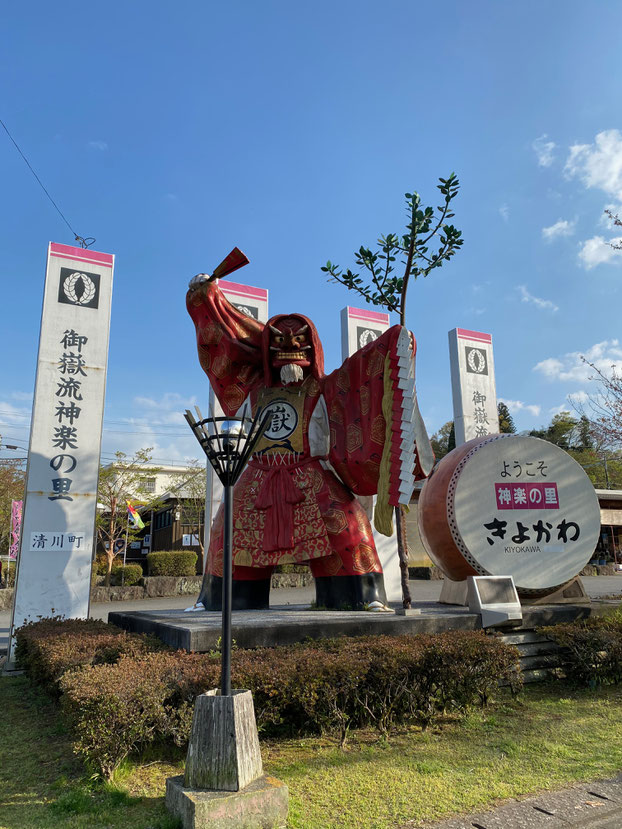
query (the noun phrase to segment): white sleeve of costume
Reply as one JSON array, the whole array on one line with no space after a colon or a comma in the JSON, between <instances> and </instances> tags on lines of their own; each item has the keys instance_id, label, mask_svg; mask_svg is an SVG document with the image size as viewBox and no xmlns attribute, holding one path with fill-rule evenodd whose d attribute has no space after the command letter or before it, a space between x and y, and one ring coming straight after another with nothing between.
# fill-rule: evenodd
<instances>
[{"instance_id":1,"label":"white sleeve of costume","mask_svg":"<svg viewBox=\"0 0 622 829\"><path fill-rule=\"evenodd\" d=\"M313 411L309 424L309 431L308 436L311 457L323 456L327 456L330 448L330 430L326 403L323 395L321 395Z\"/></svg>"}]
</instances>

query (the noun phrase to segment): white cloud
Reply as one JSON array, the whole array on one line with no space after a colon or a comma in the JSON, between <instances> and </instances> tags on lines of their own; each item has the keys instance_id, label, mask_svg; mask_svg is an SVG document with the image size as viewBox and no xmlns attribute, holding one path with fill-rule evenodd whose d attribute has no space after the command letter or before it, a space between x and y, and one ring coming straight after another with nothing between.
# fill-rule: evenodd
<instances>
[{"instance_id":1,"label":"white cloud","mask_svg":"<svg viewBox=\"0 0 622 829\"><path fill-rule=\"evenodd\" d=\"M568 237L574 235L576 224L576 219L572 221L559 219L557 222L550 226L542 228L542 235L545 240L550 242L557 238Z\"/></svg>"},{"instance_id":2,"label":"white cloud","mask_svg":"<svg viewBox=\"0 0 622 829\"><path fill-rule=\"evenodd\" d=\"M548 136L546 133L532 142L532 147L536 154L539 166L550 167L554 160L554 156L553 152L556 146L555 142L547 141Z\"/></svg>"},{"instance_id":3,"label":"white cloud","mask_svg":"<svg viewBox=\"0 0 622 829\"><path fill-rule=\"evenodd\" d=\"M0 439L2 447L8 444L17 444L21 447L28 447L30 428L31 410L30 406L26 407L18 407L12 404L6 398L0 401ZM15 392L10 395L13 399L18 399L17 396L22 394L19 392ZM29 394L26 399L32 398Z\"/></svg>"},{"instance_id":4,"label":"white cloud","mask_svg":"<svg viewBox=\"0 0 622 829\"><path fill-rule=\"evenodd\" d=\"M614 339L594 344L584 352L568 352L560 358L554 357L547 358L534 366L533 370L539 372L550 380L570 381L584 384L588 382L594 373L592 368L582 358L595 365L597 369L607 375L611 373L611 366L622 361L622 349L618 340Z\"/></svg>"},{"instance_id":5,"label":"white cloud","mask_svg":"<svg viewBox=\"0 0 622 829\"><path fill-rule=\"evenodd\" d=\"M88 142L88 147L95 150L104 151L108 149L108 145L105 141L101 140L94 140Z\"/></svg>"},{"instance_id":6,"label":"white cloud","mask_svg":"<svg viewBox=\"0 0 622 829\"><path fill-rule=\"evenodd\" d=\"M593 144L577 144L570 147L570 153L565 165L564 171L569 178L577 176L581 179L587 188L598 188L618 199L622 199L622 135L616 128L597 133Z\"/></svg>"},{"instance_id":7,"label":"white cloud","mask_svg":"<svg viewBox=\"0 0 622 829\"><path fill-rule=\"evenodd\" d=\"M567 400L574 406L580 406L586 403L590 400L590 396L584 391L578 391L567 394Z\"/></svg>"},{"instance_id":8,"label":"white cloud","mask_svg":"<svg viewBox=\"0 0 622 829\"><path fill-rule=\"evenodd\" d=\"M554 407L549 408L548 413L553 416L565 412L569 411L569 406L566 404L561 404L561 405Z\"/></svg>"},{"instance_id":9,"label":"white cloud","mask_svg":"<svg viewBox=\"0 0 622 829\"><path fill-rule=\"evenodd\" d=\"M110 460L113 452L119 450L131 455L138 449L150 447L153 462L159 465L182 464L192 458L203 457L202 450L189 428L182 414L187 408L194 412L194 406L200 401L195 397L184 397L177 393L163 393L160 397L135 396L129 403L129 414L127 405L123 406L122 414L108 413L104 424L103 447L105 461ZM208 417L207 405L202 399L200 403L204 417Z\"/></svg>"},{"instance_id":10,"label":"white cloud","mask_svg":"<svg viewBox=\"0 0 622 829\"><path fill-rule=\"evenodd\" d=\"M620 243L620 239L615 237L607 241L604 237L597 235L581 243L581 247L578 255L581 263L586 270L590 270L595 267L602 264L618 264L621 260L622 250L617 250L611 247L611 243Z\"/></svg>"},{"instance_id":11,"label":"white cloud","mask_svg":"<svg viewBox=\"0 0 622 829\"><path fill-rule=\"evenodd\" d=\"M512 414L512 412L526 411L535 417L540 415L541 410L541 406L537 404L527 404L518 400L511 400L499 397L497 402L504 402Z\"/></svg>"},{"instance_id":12,"label":"white cloud","mask_svg":"<svg viewBox=\"0 0 622 829\"><path fill-rule=\"evenodd\" d=\"M530 294L525 285L519 285L517 287L521 295L521 301L532 304L543 310L549 310L556 313L559 309L552 301L543 299Z\"/></svg>"},{"instance_id":13,"label":"white cloud","mask_svg":"<svg viewBox=\"0 0 622 829\"><path fill-rule=\"evenodd\" d=\"M509 220L509 214L510 212L509 207L507 204L503 204L499 209L499 213L502 217L503 221L507 223Z\"/></svg>"},{"instance_id":14,"label":"white cloud","mask_svg":"<svg viewBox=\"0 0 622 829\"><path fill-rule=\"evenodd\" d=\"M133 405L143 409L149 409L149 422L153 423L157 412L159 412L167 417L171 414L179 415L183 423L183 412L187 409L193 409L198 402L196 396L184 397L175 392L171 393L164 393L161 398L157 399L138 396L133 399ZM203 416L208 416L206 411Z\"/></svg>"}]
</instances>

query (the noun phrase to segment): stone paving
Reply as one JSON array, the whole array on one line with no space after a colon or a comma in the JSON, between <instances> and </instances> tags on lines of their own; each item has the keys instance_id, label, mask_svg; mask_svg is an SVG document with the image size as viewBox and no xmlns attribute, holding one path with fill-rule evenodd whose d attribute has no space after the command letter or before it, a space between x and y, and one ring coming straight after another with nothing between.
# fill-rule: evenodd
<instances>
[{"instance_id":1,"label":"stone paving","mask_svg":"<svg viewBox=\"0 0 622 829\"><path fill-rule=\"evenodd\" d=\"M490 811L480 812L464 817L452 818L439 823L427 824L427 829L561 829L569 827L591 827L595 829L620 829L622 825L622 774L614 779L579 785L558 791L545 793L523 800L509 801ZM399 829L415 829L416 823L405 823Z\"/></svg>"}]
</instances>

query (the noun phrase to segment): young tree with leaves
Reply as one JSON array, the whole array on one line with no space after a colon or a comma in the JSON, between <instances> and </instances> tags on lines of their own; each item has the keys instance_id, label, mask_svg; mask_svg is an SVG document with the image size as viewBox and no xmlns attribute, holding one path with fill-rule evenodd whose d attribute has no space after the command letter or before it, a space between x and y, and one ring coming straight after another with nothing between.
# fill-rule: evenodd
<instances>
[{"instance_id":1,"label":"young tree with leaves","mask_svg":"<svg viewBox=\"0 0 622 829\"><path fill-rule=\"evenodd\" d=\"M116 554L116 542L122 539L128 546L140 531L128 519L127 502L139 503L149 510L156 510L161 506L161 500L148 489L147 477L153 477L159 470L151 464L151 448L138 450L131 456L119 451L115 453L115 459L112 463L100 467L98 487L98 509L96 523L98 537L106 553L107 561L106 585L110 584L111 572Z\"/></svg>"},{"instance_id":2,"label":"young tree with leaves","mask_svg":"<svg viewBox=\"0 0 622 829\"><path fill-rule=\"evenodd\" d=\"M197 460L191 460L184 471L178 474L174 489L172 491L178 498L178 508L182 525L188 528L189 533L198 538L202 561L204 556L204 543L206 484L206 467Z\"/></svg>"},{"instance_id":3,"label":"young tree with leaves","mask_svg":"<svg viewBox=\"0 0 622 829\"><path fill-rule=\"evenodd\" d=\"M367 303L386 308L390 312L398 312L401 326L406 326L406 309L407 293L410 281L425 277L448 261L463 245L462 233L447 222L456 215L452 212L452 203L459 193L459 181L454 172L446 179L439 178L438 189L443 197L443 203L435 208L431 206L422 206L420 195L416 192L405 194L407 218L406 233L400 234L391 233L379 237L376 250L362 246L354 253L359 270L343 270L329 260L322 269L332 280L341 284L363 297ZM403 603L406 608L410 607L410 593L408 585L408 554L404 508L396 507L397 538L402 578ZM399 258L404 268L401 274L395 274L395 263ZM434 249L430 248L436 236L439 245Z\"/></svg>"},{"instance_id":4,"label":"young tree with leaves","mask_svg":"<svg viewBox=\"0 0 622 829\"><path fill-rule=\"evenodd\" d=\"M343 270L329 260L322 269L334 280L362 296L366 302L400 314L400 325L406 325L406 298L410 280L428 276L431 271L441 266L453 256L463 244L462 233L447 221L456 215L452 212L452 203L459 191L459 180L453 172L448 179L439 178L438 188L445 201L436 208L422 207L420 195L416 192L405 194L408 221L405 234L401 235L391 233L378 239L376 251L362 245L355 254L357 265L365 271ZM395 263L400 256L404 267L402 275L394 275ZM431 241L438 236L439 245L435 251L430 250Z\"/></svg>"}]
</instances>

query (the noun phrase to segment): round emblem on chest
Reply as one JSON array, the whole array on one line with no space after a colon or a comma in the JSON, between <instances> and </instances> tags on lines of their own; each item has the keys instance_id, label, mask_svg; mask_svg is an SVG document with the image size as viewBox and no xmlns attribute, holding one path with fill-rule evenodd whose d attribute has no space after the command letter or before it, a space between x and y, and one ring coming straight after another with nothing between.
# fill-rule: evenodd
<instances>
[{"instance_id":1,"label":"round emblem on chest","mask_svg":"<svg viewBox=\"0 0 622 829\"><path fill-rule=\"evenodd\" d=\"M282 440L293 434L298 424L298 415L294 406L285 400L275 400L266 407L266 412L270 413L271 417L271 421L265 433L265 437L270 440Z\"/></svg>"}]
</instances>

